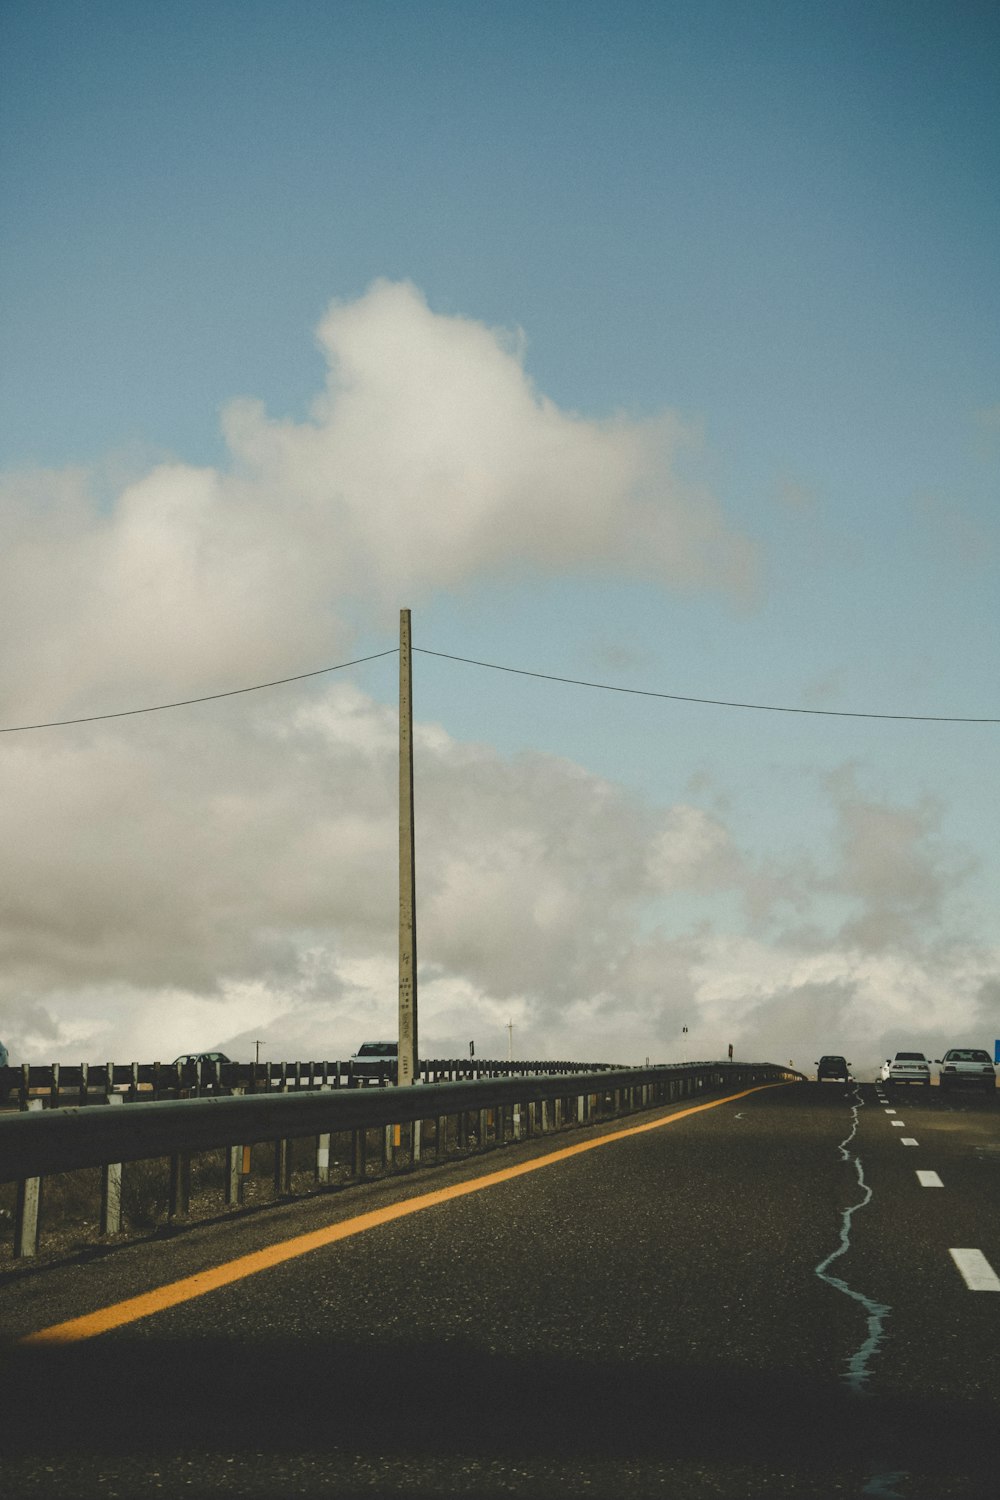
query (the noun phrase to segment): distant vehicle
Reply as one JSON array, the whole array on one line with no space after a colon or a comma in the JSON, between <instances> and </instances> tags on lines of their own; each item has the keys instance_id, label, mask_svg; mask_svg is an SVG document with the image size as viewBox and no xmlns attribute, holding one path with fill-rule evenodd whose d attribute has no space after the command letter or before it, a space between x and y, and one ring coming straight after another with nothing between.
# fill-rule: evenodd
<instances>
[{"instance_id":1,"label":"distant vehicle","mask_svg":"<svg viewBox=\"0 0 1000 1500\"><path fill-rule=\"evenodd\" d=\"M821 1082L827 1079L846 1082L850 1081L850 1070L851 1064L841 1055L822 1055L817 1064L817 1081Z\"/></svg>"},{"instance_id":2,"label":"distant vehicle","mask_svg":"<svg viewBox=\"0 0 1000 1500\"><path fill-rule=\"evenodd\" d=\"M391 1082L396 1082L398 1058L398 1041L365 1041L350 1059L351 1071L355 1077L370 1078L387 1077Z\"/></svg>"},{"instance_id":3,"label":"distant vehicle","mask_svg":"<svg viewBox=\"0 0 1000 1500\"><path fill-rule=\"evenodd\" d=\"M930 1062L922 1052L910 1051L897 1051L893 1058L887 1059L881 1067L879 1076L882 1081L894 1084L917 1084L929 1087L931 1082Z\"/></svg>"},{"instance_id":4,"label":"distant vehicle","mask_svg":"<svg viewBox=\"0 0 1000 1500\"><path fill-rule=\"evenodd\" d=\"M173 1067L180 1065L186 1085L180 1089L181 1097L190 1097L196 1072L196 1065L201 1062L201 1077L200 1092L216 1092L215 1084L216 1064L221 1067L230 1063L231 1059L224 1053L216 1051L193 1054L183 1054L174 1061ZM220 1083L218 1094L229 1094L231 1089Z\"/></svg>"},{"instance_id":5,"label":"distant vehicle","mask_svg":"<svg viewBox=\"0 0 1000 1500\"><path fill-rule=\"evenodd\" d=\"M939 1084L942 1091L965 1085L983 1087L989 1094L996 1088L996 1070L987 1050L971 1048L952 1048L945 1052L943 1058L936 1060L940 1067Z\"/></svg>"}]
</instances>

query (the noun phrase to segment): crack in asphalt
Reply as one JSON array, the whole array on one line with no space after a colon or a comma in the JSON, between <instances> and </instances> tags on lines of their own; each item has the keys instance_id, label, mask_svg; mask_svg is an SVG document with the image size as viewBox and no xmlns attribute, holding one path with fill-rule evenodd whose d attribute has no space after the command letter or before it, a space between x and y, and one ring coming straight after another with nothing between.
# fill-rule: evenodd
<instances>
[{"instance_id":1,"label":"crack in asphalt","mask_svg":"<svg viewBox=\"0 0 1000 1500\"><path fill-rule=\"evenodd\" d=\"M843 1210L838 1247L815 1267L815 1274L822 1280L863 1307L866 1314L867 1337L849 1359L845 1379L847 1385L856 1394L862 1394L871 1373L870 1366L884 1338L884 1323L892 1311L888 1305L878 1302L852 1287L842 1278L828 1274L828 1268L850 1249L853 1215L868 1205L872 1197L872 1189L866 1182L862 1163L858 1154L848 1149L858 1130L860 1108L865 1107L859 1087L855 1085L855 1104L851 1106L852 1129L838 1147L842 1160L853 1164L858 1184L862 1191L861 1199Z\"/></svg>"},{"instance_id":2,"label":"crack in asphalt","mask_svg":"<svg viewBox=\"0 0 1000 1500\"><path fill-rule=\"evenodd\" d=\"M844 1381L855 1396L864 1396L866 1384L871 1376L871 1366L885 1335L885 1322L892 1310L889 1305L881 1303L852 1287L843 1279L828 1273L828 1268L850 1249L853 1216L871 1202L873 1192L866 1180L860 1156L849 1149L858 1131L860 1110L864 1105L859 1085L854 1084L855 1103L851 1106L852 1126L848 1135L838 1146L841 1159L853 1165L862 1198L843 1210L838 1247L815 1267L815 1274L822 1280L863 1307L866 1314L867 1336L848 1360ZM881 1497L885 1500L901 1496L893 1486L908 1477L908 1472L888 1465L883 1454L870 1460L868 1477L860 1495L867 1497Z\"/></svg>"}]
</instances>

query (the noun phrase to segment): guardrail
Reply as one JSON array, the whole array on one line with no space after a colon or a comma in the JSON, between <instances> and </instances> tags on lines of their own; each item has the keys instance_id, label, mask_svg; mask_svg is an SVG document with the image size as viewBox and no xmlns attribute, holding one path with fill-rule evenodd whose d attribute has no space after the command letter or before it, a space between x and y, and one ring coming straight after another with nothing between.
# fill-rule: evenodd
<instances>
[{"instance_id":1,"label":"guardrail","mask_svg":"<svg viewBox=\"0 0 1000 1500\"><path fill-rule=\"evenodd\" d=\"M122 1173L125 1164L167 1157L170 1162L169 1217L185 1217L190 1207L191 1154L223 1149L226 1153L225 1202L239 1205L253 1145L274 1142L274 1192L279 1198L290 1192L290 1141L315 1136L315 1182L328 1185L331 1135L348 1134L351 1181L368 1177L369 1132L379 1131L383 1171L392 1171L399 1161L404 1127L407 1166L421 1161L425 1124L430 1124L436 1160L446 1159L450 1141L459 1152L488 1149L562 1128L660 1106L722 1088L799 1079L801 1075L779 1065L712 1062L565 1074L536 1074L374 1089L321 1087L297 1092L234 1095L130 1104L129 1108L45 1108L42 1099L32 1099L24 1111L0 1116L0 1182L18 1182L14 1256L34 1257L39 1246L41 1182L49 1174L101 1167L101 1235L122 1233ZM121 1094L110 1094L106 1104L122 1104Z\"/></svg>"},{"instance_id":2,"label":"guardrail","mask_svg":"<svg viewBox=\"0 0 1000 1500\"><path fill-rule=\"evenodd\" d=\"M76 1103L103 1102L108 1094L120 1091L126 1102L198 1096L208 1092L283 1092L377 1084L385 1087L395 1081L392 1061L375 1059L268 1063L213 1062L197 1057L185 1062L165 1063L25 1064L0 1068L0 1104L16 1102L23 1109L31 1098L42 1098L55 1105L71 1100ZM505 1061L472 1058L420 1060L416 1079L422 1083L537 1074L577 1074L607 1071L615 1065L556 1061Z\"/></svg>"}]
</instances>

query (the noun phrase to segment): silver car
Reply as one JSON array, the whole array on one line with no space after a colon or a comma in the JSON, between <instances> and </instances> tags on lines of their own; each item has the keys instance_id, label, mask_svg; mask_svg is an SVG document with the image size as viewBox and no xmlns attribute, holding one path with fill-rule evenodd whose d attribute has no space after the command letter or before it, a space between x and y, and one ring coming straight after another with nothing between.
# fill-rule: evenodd
<instances>
[{"instance_id":1,"label":"silver car","mask_svg":"<svg viewBox=\"0 0 1000 1500\"><path fill-rule=\"evenodd\" d=\"M353 1077L364 1080L386 1081L390 1083L396 1083L398 1056L398 1041L367 1041L362 1043L358 1050L350 1059L350 1069Z\"/></svg>"},{"instance_id":2,"label":"silver car","mask_svg":"<svg viewBox=\"0 0 1000 1500\"><path fill-rule=\"evenodd\" d=\"M893 1084L917 1084L929 1087L931 1082L930 1062L922 1052L910 1051L898 1051L891 1059L887 1059L880 1069L880 1080Z\"/></svg>"},{"instance_id":3,"label":"silver car","mask_svg":"<svg viewBox=\"0 0 1000 1500\"><path fill-rule=\"evenodd\" d=\"M940 1067L939 1084L942 1091L964 1086L983 1087L989 1094L996 1088L996 1072L994 1064L987 1051L973 1048L953 1048L944 1053L943 1058L936 1060Z\"/></svg>"}]
</instances>

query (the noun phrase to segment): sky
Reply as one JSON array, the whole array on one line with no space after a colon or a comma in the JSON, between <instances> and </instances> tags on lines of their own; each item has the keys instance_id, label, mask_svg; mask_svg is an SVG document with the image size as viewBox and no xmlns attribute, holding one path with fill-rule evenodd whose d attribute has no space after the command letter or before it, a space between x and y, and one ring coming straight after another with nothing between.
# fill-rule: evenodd
<instances>
[{"instance_id":1,"label":"sky","mask_svg":"<svg viewBox=\"0 0 1000 1500\"><path fill-rule=\"evenodd\" d=\"M1000 12L992 2L584 0L225 0L140 7L111 0L5 0L0 19L0 1035L15 1061L165 1060L201 1048L278 1061L342 1057L396 1029L398 611L413 610L420 1054L632 1063L727 1056L811 1066L823 1052L845 1053L863 1077L895 1048L991 1047L1000 1033L998 750L1000 746ZM129 712L326 670L279 686L145 714Z\"/></svg>"}]
</instances>

